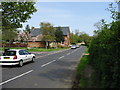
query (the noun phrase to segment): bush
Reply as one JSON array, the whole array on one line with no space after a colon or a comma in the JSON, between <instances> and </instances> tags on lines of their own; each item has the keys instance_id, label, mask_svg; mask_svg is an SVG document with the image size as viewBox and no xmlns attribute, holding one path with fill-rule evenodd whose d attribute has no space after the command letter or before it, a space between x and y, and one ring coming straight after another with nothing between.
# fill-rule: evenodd
<instances>
[{"instance_id":1,"label":"bush","mask_svg":"<svg viewBox=\"0 0 120 90\"><path fill-rule=\"evenodd\" d=\"M115 21L117 22L112 22L112 23L108 25L104 25L103 31L102 29L96 36L95 35L91 43L89 51L90 53L90 62L88 63L91 63L94 67L96 70L96 72L97 80L96 80L98 87L107 88L119 88L120 84L120 58L119 54L120 48L119 49L120 41L120 21Z\"/></svg>"}]
</instances>

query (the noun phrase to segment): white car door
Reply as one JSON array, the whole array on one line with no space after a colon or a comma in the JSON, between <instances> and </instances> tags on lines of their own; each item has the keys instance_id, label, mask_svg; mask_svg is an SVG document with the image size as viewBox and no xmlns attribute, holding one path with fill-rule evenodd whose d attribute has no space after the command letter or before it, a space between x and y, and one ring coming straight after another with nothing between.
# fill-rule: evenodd
<instances>
[{"instance_id":1,"label":"white car door","mask_svg":"<svg viewBox=\"0 0 120 90\"><path fill-rule=\"evenodd\" d=\"M28 51L24 50L24 52L26 55L26 57L27 61L31 61L32 60L32 56Z\"/></svg>"},{"instance_id":2,"label":"white car door","mask_svg":"<svg viewBox=\"0 0 120 90\"><path fill-rule=\"evenodd\" d=\"M24 50L20 50L19 53L20 57L19 55L20 59L22 59L24 64L24 62L27 62L27 56L24 52Z\"/></svg>"}]
</instances>

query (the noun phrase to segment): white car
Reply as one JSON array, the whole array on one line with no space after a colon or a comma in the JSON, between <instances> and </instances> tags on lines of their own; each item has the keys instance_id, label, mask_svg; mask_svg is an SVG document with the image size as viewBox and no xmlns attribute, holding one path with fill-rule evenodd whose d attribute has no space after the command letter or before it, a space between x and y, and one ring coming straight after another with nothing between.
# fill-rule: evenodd
<instances>
[{"instance_id":1,"label":"white car","mask_svg":"<svg viewBox=\"0 0 120 90\"><path fill-rule=\"evenodd\" d=\"M77 45L76 44L76 48L79 48L81 46Z\"/></svg>"},{"instance_id":2,"label":"white car","mask_svg":"<svg viewBox=\"0 0 120 90\"><path fill-rule=\"evenodd\" d=\"M72 49L76 49L76 45L72 45L71 48Z\"/></svg>"},{"instance_id":3,"label":"white car","mask_svg":"<svg viewBox=\"0 0 120 90\"><path fill-rule=\"evenodd\" d=\"M10 50L6 50L3 54L4 55L0 56L0 65L18 65L22 67L23 65L23 63L30 62L28 61L34 62L35 56L35 55L30 53L26 50L25 50L11 49Z\"/></svg>"}]
</instances>

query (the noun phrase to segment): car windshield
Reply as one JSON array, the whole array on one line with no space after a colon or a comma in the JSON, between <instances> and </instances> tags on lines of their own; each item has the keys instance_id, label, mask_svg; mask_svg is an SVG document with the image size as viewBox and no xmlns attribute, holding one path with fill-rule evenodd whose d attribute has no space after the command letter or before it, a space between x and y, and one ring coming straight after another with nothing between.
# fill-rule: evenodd
<instances>
[{"instance_id":1,"label":"car windshield","mask_svg":"<svg viewBox=\"0 0 120 90\"><path fill-rule=\"evenodd\" d=\"M3 53L3 56L12 56L16 55L16 51L7 51Z\"/></svg>"}]
</instances>

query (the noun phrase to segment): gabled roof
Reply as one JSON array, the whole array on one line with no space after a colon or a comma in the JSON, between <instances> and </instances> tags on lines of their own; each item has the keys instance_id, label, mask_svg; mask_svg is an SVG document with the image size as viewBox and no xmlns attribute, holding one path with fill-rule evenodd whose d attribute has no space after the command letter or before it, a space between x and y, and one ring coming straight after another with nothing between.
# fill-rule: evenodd
<instances>
[{"instance_id":1,"label":"gabled roof","mask_svg":"<svg viewBox=\"0 0 120 90\"><path fill-rule=\"evenodd\" d=\"M69 27L60 27L62 32L63 32L63 35L68 35L68 34L70 31ZM54 27L56 29L59 27Z\"/></svg>"},{"instance_id":2,"label":"gabled roof","mask_svg":"<svg viewBox=\"0 0 120 90\"><path fill-rule=\"evenodd\" d=\"M39 28L34 28L36 29L31 29L30 32L31 36L34 36L35 37L41 34L43 34L41 33L44 31ZM69 27L61 27L61 31L63 32L63 35L68 35L70 31ZM54 27L56 29L59 27Z\"/></svg>"},{"instance_id":3,"label":"gabled roof","mask_svg":"<svg viewBox=\"0 0 120 90\"><path fill-rule=\"evenodd\" d=\"M36 28L33 30L34 29L30 30L31 37L32 36L37 36L41 34L42 34L43 30L39 29L41 28Z\"/></svg>"}]
</instances>

